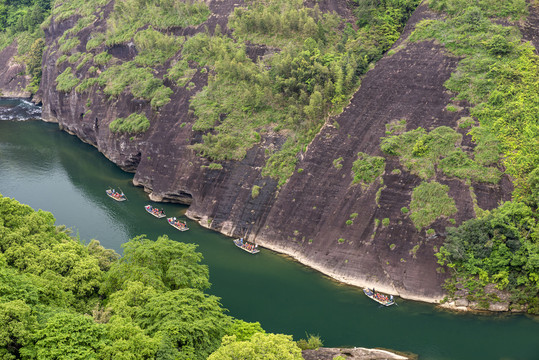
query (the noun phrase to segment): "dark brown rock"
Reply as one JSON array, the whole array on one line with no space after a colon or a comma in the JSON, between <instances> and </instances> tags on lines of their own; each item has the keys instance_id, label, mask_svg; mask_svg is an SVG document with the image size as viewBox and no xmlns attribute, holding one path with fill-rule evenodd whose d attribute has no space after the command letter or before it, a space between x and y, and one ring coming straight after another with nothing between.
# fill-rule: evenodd
<instances>
[{"instance_id":1,"label":"dark brown rock","mask_svg":"<svg viewBox=\"0 0 539 360\"><path fill-rule=\"evenodd\" d=\"M302 355L305 360L333 360L336 356L341 356L348 360L388 360L392 359L396 360L417 359L417 355L409 354L403 355L394 353L390 351L379 349L356 348L320 348L316 350L306 350L302 351Z\"/></svg>"},{"instance_id":2,"label":"dark brown rock","mask_svg":"<svg viewBox=\"0 0 539 360\"><path fill-rule=\"evenodd\" d=\"M2 69L0 72L0 96L9 97L20 97L27 98L31 96L30 92L25 90L30 80L29 76L26 73L26 68L23 62L16 61L17 51L17 44L15 40L12 44L0 51L0 64L2 64Z\"/></svg>"},{"instance_id":3,"label":"dark brown rock","mask_svg":"<svg viewBox=\"0 0 539 360\"><path fill-rule=\"evenodd\" d=\"M117 99L108 99L96 87L85 94L57 92L54 79L69 65L57 65L56 41L74 20L69 19L57 24L53 21L47 33L42 90L44 119L48 121L58 121L61 127L96 147L111 160L126 170L135 172L133 183L146 189L152 199L190 204L187 214L205 226L231 236L241 236L271 249L291 255L298 260L339 280L359 286L374 286L381 291L413 299L433 301L443 298L442 284L446 276L438 272L433 247L441 245L448 221L441 218L431 225L438 235L427 238L424 232L418 232L407 215L401 214L401 208L409 205L413 188L422 180L404 170L395 158L388 157L382 186L379 181L364 189L359 185L351 186L351 167L358 151L380 156L380 137L385 136L385 124L406 118L409 130L421 126L429 130L442 125L456 128L458 118L468 115L465 103L461 111L451 112L444 109L452 98L443 85L457 66L458 59L447 55L441 46L431 42L409 43L404 41L419 20L437 17L422 4L414 13L401 40L395 46L395 53L382 59L365 75L360 88L342 114L328 121L305 152L299 155L298 167L305 170L295 173L280 190L275 180L261 177L260 171L265 162L265 148L281 146L285 139L277 134L266 135L261 143L249 150L243 161L223 163L223 170L209 170L207 159L199 158L189 146L200 141L200 134L192 131L193 115L189 113L189 98L206 84L207 75L199 72L191 79L195 86L192 90L171 86L174 91L171 102L155 113L148 103L123 93ZM459 212L454 217L457 224L474 216L473 202L468 186L461 182L438 175L436 180L451 187L449 193L455 200ZM134 112L144 112L152 125L146 133L134 136L112 134L108 125L118 117L124 117ZM238 4L230 0L208 2L214 14L201 26L174 30L183 34L191 34L220 26L225 33L227 17ZM509 196L510 181L504 179L499 186L472 184L480 207L490 209ZM83 52L90 32L105 26L105 19L101 19L78 36L82 41L76 50ZM252 58L262 56L269 50L263 47L250 46L247 51ZM110 50L127 59L135 54L130 48L120 47ZM349 3L321 1L321 8L344 5ZM342 169L333 167L333 160L343 156ZM359 214L351 226L345 224L353 212ZM253 198L251 191L255 184L261 188L258 196ZM385 218L391 219L387 228L375 223ZM91 65L87 64L77 74L82 75ZM392 169L401 169L401 175L392 174ZM105 15L112 10L110 3L105 9ZM162 76L164 67L156 70ZM342 13L351 13L347 7Z\"/></svg>"}]
</instances>

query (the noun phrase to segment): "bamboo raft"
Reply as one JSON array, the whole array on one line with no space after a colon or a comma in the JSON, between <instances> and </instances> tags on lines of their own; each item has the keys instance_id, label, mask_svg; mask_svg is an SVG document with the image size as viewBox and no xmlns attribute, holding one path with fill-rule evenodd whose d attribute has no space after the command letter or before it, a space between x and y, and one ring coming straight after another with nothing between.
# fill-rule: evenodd
<instances>
[{"instance_id":1,"label":"bamboo raft","mask_svg":"<svg viewBox=\"0 0 539 360\"><path fill-rule=\"evenodd\" d=\"M146 211L152 215L158 218L162 218L167 216L166 215L164 212L164 210L159 210L161 209L154 208L150 205L146 205L145 208Z\"/></svg>"},{"instance_id":2,"label":"bamboo raft","mask_svg":"<svg viewBox=\"0 0 539 360\"><path fill-rule=\"evenodd\" d=\"M366 296L367 296L373 300L384 306L389 306L395 304L394 300L392 295L388 296L374 291L374 289L364 288L363 290Z\"/></svg>"},{"instance_id":3,"label":"bamboo raft","mask_svg":"<svg viewBox=\"0 0 539 360\"><path fill-rule=\"evenodd\" d=\"M180 231L186 231L190 229L187 226L186 222L182 222L178 220L174 217L170 217L172 218L167 218L168 223L175 228Z\"/></svg>"},{"instance_id":4,"label":"bamboo raft","mask_svg":"<svg viewBox=\"0 0 539 360\"><path fill-rule=\"evenodd\" d=\"M233 240L235 245L245 251L251 254L255 254L260 252L257 245L252 244L243 242L243 239L236 239L234 240Z\"/></svg>"},{"instance_id":5,"label":"bamboo raft","mask_svg":"<svg viewBox=\"0 0 539 360\"><path fill-rule=\"evenodd\" d=\"M115 191L112 189L108 189L107 191L106 189L106 194L111 198L119 202L127 200L127 199L124 193L123 195L123 191L121 194L116 191Z\"/></svg>"}]
</instances>

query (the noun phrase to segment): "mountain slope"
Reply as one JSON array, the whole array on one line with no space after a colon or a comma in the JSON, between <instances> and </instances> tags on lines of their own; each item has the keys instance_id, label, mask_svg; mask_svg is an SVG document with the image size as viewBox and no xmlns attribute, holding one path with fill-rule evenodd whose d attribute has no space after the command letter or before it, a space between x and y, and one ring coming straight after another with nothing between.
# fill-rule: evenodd
<instances>
[{"instance_id":1,"label":"mountain slope","mask_svg":"<svg viewBox=\"0 0 539 360\"><path fill-rule=\"evenodd\" d=\"M332 67L319 72L335 83L299 91L296 105L304 111L293 110L287 98L271 92L257 94L255 86L229 96L228 107L210 97L229 89L219 76L220 57L211 39L237 50L225 61L238 67L238 74L252 72L261 87L277 67L271 61L289 49L278 36L268 39L263 32L241 33L239 23L229 29L229 18L241 16L235 9L246 5L229 1L208 1L209 13L194 9L192 23L184 25L135 24L133 29L114 22L123 15L113 2L97 1L85 7L74 0L58 2L46 34L42 87L43 117L93 145L123 169L134 172L134 185L143 186L153 200L174 201L191 204L187 214L203 225L231 236L241 236L269 248L287 254L339 280L359 286L370 286L409 298L431 301L443 298L442 284L447 275L439 271L434 254L443 242L445 227L460 223L511 198L512 183L497 164L480 166L469 160L479 174L462 174L441 161L449 154L471 159L475 144L464 123L469 119L468 103L454 100L444 85L461 60L433 41L411 42L407 39L419 21L442 18L423 4L415 10L397 44L373 66L383 46L377 43L365 50L364 68L371 69L356 82L361 85L339 115L347 91L339 96ZM319 29L332 22L318 12L334 10L346 20L332 30L347 49L360 41L370 45L386 38L354 30L353 13L359 13L355 4L342 1L319 1L317 10L301 10L319 19ZM313 68L321 69L321 63L336 60L333 53L317 64L316 51L325 49L300 37L297 45L313 62ZM152 37L172 48L172 57L155 60L143 49ZM145 131L114 131L115 126L133 114L150 128ZM261 123L255 128L244 121L230 139L223 135L234 116ZM193 41L209 41L203 52L216 50L211 56L185 50ZM260 113L278 116L292 113L289 123L257 118ZM317 92L323 96L330 92L334 96L323 105L317 105ZM228 39L248 38L244 51ZM60 7L81 7L80 14L68 17L69 11ZM244 94L255 94L253 104L244 105ZM271 164L282 173L264 172ZM318 112L316 105L330 108L326 113ZM415 145L407 150L406 139L412 139ZM216 152L212 144L225 148L223 153ZM182 73L171 77L171 67ZM214 31L223 33L223 37L211 37ZM128 83L120 83L134 72ZM151 61L153 68L140 65Z\"/></svg>"}]
</instances>

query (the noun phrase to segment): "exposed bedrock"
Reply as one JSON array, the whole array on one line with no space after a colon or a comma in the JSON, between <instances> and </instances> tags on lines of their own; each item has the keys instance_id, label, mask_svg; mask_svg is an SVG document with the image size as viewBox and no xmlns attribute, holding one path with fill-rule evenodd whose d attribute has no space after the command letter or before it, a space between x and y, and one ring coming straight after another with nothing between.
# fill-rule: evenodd
<instances>
[{"instance_id":1,"label":"exposed bedrock","mask_svg":"<svg viewBox=\"0 0 539 360\"><path fill-rule=\"evenodd\" d=\"M0 96L7 97L19 97L28 98L32 94L25 90L30 80L28 75L26 75L26 68L24 64L16 60L17 52L17 44L15 40L12 44L0 51L0 64L2 64L0 72Z\"/></svg>"},{"instance_id":2,"label":"exposed bedrock","mask_svg":"<svg viewBox=\"0 0 539 360\"><path fill-rule=\"evenodd\" d=\"M266 159L265 148L280 146L285 140L281 135L269 134L239 162L225 162L222 170L211 170L208 160L198 157L189 146L201 141L201 134L192 130L193 116L189 111L189 98L206 84L207 75L199 72L191 79L195 86L191 91L165 83L174 90L172 101L156 112L145 102L124 94L111 100L96 89L82 95L74 91L67 94L55 90L55 78L67 68L66 62L56 67L55 41L68 26L54 23L48 30L42 87L43 115L46 121L57 121L62 128L96 147L106 156L125 170L135 172L133 183L146 189L152 199L190 204L187 215L205 226L231 236L243 236L266 247L292 256L302 262L341 281L360 286L375 286L378 290L424 301L434 301L443 298L441 285L446 275L438 272L433 248L441 244L448 219L440 219L430 226L438 236L427 238L424 231L418 232L407 215L402 214L401 208L409 205L413 188L421 183L421 179L402 168L397 159L388 157L382 186L379 180L367 188L352 184L351 166L358 152L381 156L379 137L385 136L385 125L394 120L407 119L408 130L421 126L429 130L442 125L457 128L457 119L468 114L466 110L451 112L444 109L452 97L442 85L455 69L458 59L447 55L440 46L432 42L408 43L404 41L419 20L435 16L423 4L414 13L393 55L384 57L363 78L361 87L342 114L329 120L305 152L299 155L298 170L281 189L277 189L277 181L260 175ZM450 187L449 195L455 199L458 213L453 216L457 224L474 216L469 184L437 175L437 181ZM145 113L151 124L150 129L142 135L130 136L111 133L108 126L115 118L127 116L134 112ZM499 186L472 183L478 205L484 209L492 208L510 194L511 183L505 178ZM230 0L208 2L214 14L203 25L181 30L186 35L219 25L226 31L226 17L237 4ZM251 57L263 56L267 48L254 46L249 49ZM80 37L79 51L84 51L90 29ZM129 49L113 49L123 56L131 56ZM342 168L335 168L333 160L343 157ZM251 195L254 184L261 188L258 196ZM346 222L354 212L358 214L350 226ZM388 227L379 223L385 218L391 219ZM94 29L104 26L104 22L95 22ZM460 129L466 143L471 139ZM400 168L401 174L391 173Z\"/></svg>"}]
</instances>

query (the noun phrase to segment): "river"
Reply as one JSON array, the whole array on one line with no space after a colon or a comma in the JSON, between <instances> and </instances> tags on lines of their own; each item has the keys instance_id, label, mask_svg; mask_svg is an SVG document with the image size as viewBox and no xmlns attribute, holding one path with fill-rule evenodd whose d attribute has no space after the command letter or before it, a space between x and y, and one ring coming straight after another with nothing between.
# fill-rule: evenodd
<instances>
[{"instance_id":1,"label":"river","mask_svg":"<svg viewBox=\"0 0 539 360\"><path fill-rule=\"evenodd\" d=\"M266 331L293 335L295 339L304 338L306 333L318 334L328 347L345 346L378 347L416 353L422 359L474 359L539 359L539 318L522 315L487 315L461 314L439 310L435 306L396 298L398 306L382 307L365 297L360 289L338 283L288 258L265 249L255 256L246 253L235 247L230 238L206 229L187 218L190 231L180 232L168 225L165 219L158 219L146 213L143 206L151 203L143 190L132 185L132 174L124 172L109 161L93 147L60 130L56 124L28 120L39 116L39 109L19 100L0 99L0 193L38 209L52 212L59 223L70 227L83 241L98 239L102 245L121 253L121 244L138 234L145 234L153 240L164 233L174 240L196 244L210 270L211 293L220 297L223 305L232 316L248 321L259 321ZM122 189L130 201L120 203L106 197L105 190L110 186ZM174 204L153 204L165 209L167 215L183 218L187 207Z\"/></svg>"}]
</instances>

